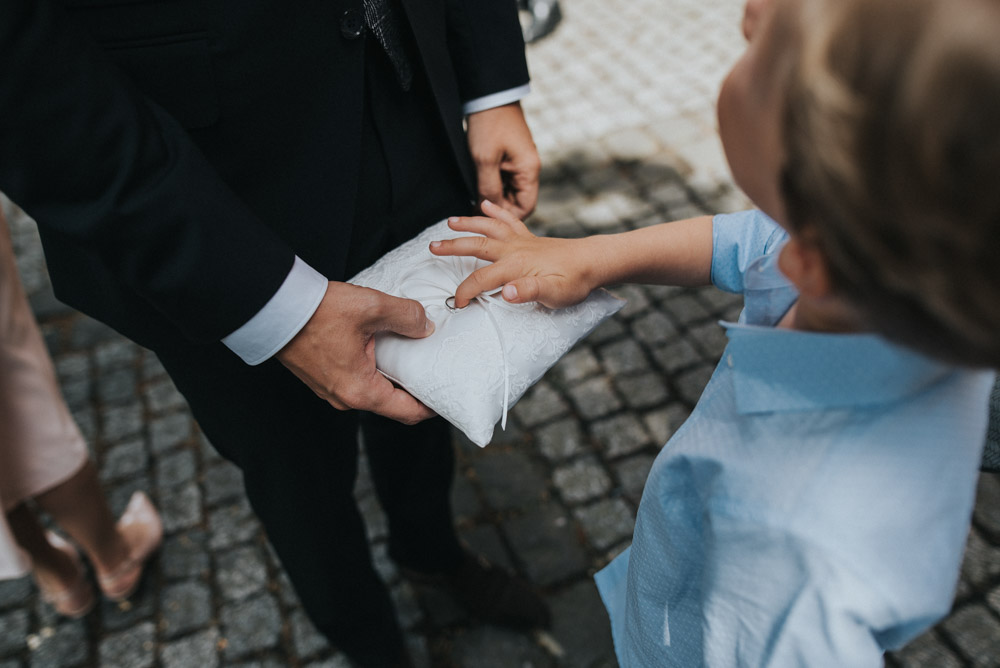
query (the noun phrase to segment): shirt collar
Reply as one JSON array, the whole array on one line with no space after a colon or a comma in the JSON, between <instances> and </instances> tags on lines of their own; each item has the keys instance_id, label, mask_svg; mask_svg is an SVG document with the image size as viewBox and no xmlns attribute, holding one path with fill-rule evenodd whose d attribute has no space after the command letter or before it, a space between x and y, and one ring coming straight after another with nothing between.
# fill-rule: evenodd
<instances>
[{"instance_id":1,"label":"shirt collar","mask_svg":"<svg viewBox=\"0 0 1000 668\"><path fill-rule=\"evenodd\" d=\"M893 344L874 334L828 334L722 322L730 341L722 362L732 369L737 409L741 414L777 411L790 411L858 407L888 403L915 394L953 371L953 367Z\"/></svg>"}]
</instances>

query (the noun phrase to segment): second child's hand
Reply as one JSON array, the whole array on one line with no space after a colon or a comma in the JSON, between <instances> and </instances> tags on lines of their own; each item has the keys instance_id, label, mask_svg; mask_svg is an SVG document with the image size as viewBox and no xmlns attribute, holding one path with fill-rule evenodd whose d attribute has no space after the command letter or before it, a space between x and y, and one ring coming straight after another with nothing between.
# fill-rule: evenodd
<instances>
[{"instance_id":1,"label":"second child's hand","mask_svg":"<svg viewBox=\"0 0 1000 668\"><path fill-rule=\"evenodd\" d=\"M432 242L429 249L433 254L443 256L471 256L494 263L471 273L456 290L455 307L462 308L478 295L503 287L502 298L511 303L538 302L549 308L562 308L581 302L599 285L596 268L600 248L590 239L559 239L535 236L514 214L489 201L483 201L482 210L487 217L457 217L449 219L449 225L453 230L484 235Z\"/></svg>"}]
</instances>

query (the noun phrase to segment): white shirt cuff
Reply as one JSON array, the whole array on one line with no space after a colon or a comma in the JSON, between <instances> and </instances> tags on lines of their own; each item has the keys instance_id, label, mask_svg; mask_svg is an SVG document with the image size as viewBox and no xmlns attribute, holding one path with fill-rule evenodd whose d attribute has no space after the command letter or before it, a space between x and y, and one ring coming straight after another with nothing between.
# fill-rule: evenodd
<instances>
[{"instance_id":1,"label":"white shirt cuff","mask_svg":"<svg viewBox=\"0 0 1000 668\"><path fill-rule=\"evenodd\" d=\"M524 84L524 85L471 100L463 104L463 113L467 115L478 112L512 103L520 100L526 96L530 91L530 84Z\"/></svg>"},{"instance_id":2,"label":"white shirt cuff","mask_svg":"<svg viewBox=\"0 0 1000 668\"><path fill-rule=\"evenodd\" d=\"M328 279L296 256L293 266L283 283L267 304L242 326L224 338L222 342L249 365L257 365L267 360L284 347L302 328L317 309L327 291Z\"/></svg>"}]
</instances>

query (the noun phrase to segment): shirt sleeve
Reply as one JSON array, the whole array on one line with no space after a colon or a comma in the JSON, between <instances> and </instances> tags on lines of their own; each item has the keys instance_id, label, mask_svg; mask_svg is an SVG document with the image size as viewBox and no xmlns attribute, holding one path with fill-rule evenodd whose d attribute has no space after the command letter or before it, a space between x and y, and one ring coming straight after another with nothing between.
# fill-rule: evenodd
<instances>
[{"instance_id":1,"label":"shirt sleeve","mask_svg":"<svg viewBox=\"0 0 1000 668\"><path fill-rule=\"evenodd\" d=\"M304 326L318 307L326 292L328 279L296 256L292 269L278 290L259 312L242 326L224 338L222 342L249 365L257 365L267 360L284 347Z\"/></svg>"},{"instance_id":2,"label":"shirt sleeve","mask_svg":"<svg viewBox=\"0 0 1000 668\"><path fill-rule=\"evenodd\" d=\"M713 219L713 250L711 274L711 280L716 287L729 292L740 293L744 292L744 277L749 266L754 260L768 253L787 238L787 233L772 219L758 210L749 210L741 212L716 215Z\"/></svg>"}]
</instances>

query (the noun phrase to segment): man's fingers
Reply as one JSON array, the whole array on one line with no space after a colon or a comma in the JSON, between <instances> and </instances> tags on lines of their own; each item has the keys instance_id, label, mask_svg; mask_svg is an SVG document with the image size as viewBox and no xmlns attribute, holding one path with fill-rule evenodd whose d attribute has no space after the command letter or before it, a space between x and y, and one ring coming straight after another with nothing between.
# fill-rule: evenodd
<instances>
[{"instance_id":1,"label":"man's fingers","mask_svg":"<svg viewBox=\"0 0 1000 668\"><path fill-rule=\"evenodd\" d=\"M433 322L427 317L422 305L415 300L405 299L379 293L381 297L378 304L373 310L369 323L372 333L379 331L389 331L412 338L422 338L432 333L434 328Z\"/></svg>"},{"instance_id":2,"label":"man's fingers","mask_svg":"<svg viewBox=\"0 0 1000 668\"><path fill-rule=\"evenodd\" d=\"M371 400L370 405L356 407L364 410L368 410L406 424L414 424L434 416L435 413L404 390L393 385L390 381L380 374L376 374L369 396Z\"/></svg>"},{"instance_id":3,"label":"man's fingers","mask_svg":"<svg viewBox=\"0 0 1000 668\"><path fill-rule=\"evenodd\" d=\"M494 200L498 200L503 197L503 188L502 177L499 165L499 160L488 161L484 160L481 162L477 160L476 164L477 168L477 186L479 195L481 199Z\"/></svg>"}]
</instances>

